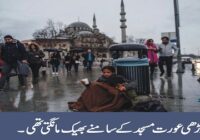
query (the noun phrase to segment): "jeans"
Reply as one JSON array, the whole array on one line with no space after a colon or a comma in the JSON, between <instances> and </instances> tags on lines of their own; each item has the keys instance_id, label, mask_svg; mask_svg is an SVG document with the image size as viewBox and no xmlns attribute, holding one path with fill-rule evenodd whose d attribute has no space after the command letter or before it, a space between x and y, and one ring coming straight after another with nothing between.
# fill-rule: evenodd
<instances>
[{"instance_id":1,"label":"jeans","mask_svg":"<svg viewBox=\"0 0 200 140\"><path fill-rule=\"evenodd\" d=\"M92 67L93 61L88 61L87 64L87 70L92 70Z\"/></svg>"},{"instance_id":2,"label":"jeans","mask_svg":"<svg viewBox=\"0 0 200 140\"><path fill-rule=\"evenodd\" d=\"M67 72L71 71L71 63L66 63L65 66L67 70Z\"/></svg>"},{"instance_id":3,"label":"jeans","mask_svg":"<svg viewBox=\"0 0 200 140\"><path fill-rule=\"evenodd\" d=\"M41 66L40 64L30 64L30 67L32 71L33 77L34 78L38 78L39 76L39 70Z\"/></svg>"},{"instance_id":4,"label":"jeans","mask_svg":"<svg viewBox=\"0 0 200 140\"><path fill-rule=\"evenodd\" d=\"M0 89L3 89L7 79L8 80L9 80L9 76L10 72L14 69L17 74L18 72L17 67L17 63L15 64L4 64L2 68L2 72L3 74L1 78L0 79ZM19 82L21 86L25 85L25 76L21 75L18 75Z\"/></svg>"},{"instance_id":5,"label":"jeans","mask_svg":"<svg viewBox=\"0 0 200 140\"><path fill-rule=\"evenodd\" d=\"M152 76L155 70L155 67L157 67L157 64L149 64L150 68L150 75Z\"/></svg>"},{"instance_id":6,"label":"jeans","mask_svg":"<svg viewBox=\"0 0 200 140\"><path fill-rule=\"evenodd\" d=\"M161 73L164 73L164 67L163 66L165 62L167 69L167 76L170 77L172 72L172 65L173 57L171 56L167 57L169 56L163 57L163 56L159 58L159 66Z\"/></svg>"},{"instance_id":7,"label":"jeans","mask_svg":"<svg viewBox=\"0 0 200 140\"><path fill-rule=\"evenodd\" d=\"M59 65L52 65L52 68L53 72L58 72Z\"/></svg>"}]
</instances>

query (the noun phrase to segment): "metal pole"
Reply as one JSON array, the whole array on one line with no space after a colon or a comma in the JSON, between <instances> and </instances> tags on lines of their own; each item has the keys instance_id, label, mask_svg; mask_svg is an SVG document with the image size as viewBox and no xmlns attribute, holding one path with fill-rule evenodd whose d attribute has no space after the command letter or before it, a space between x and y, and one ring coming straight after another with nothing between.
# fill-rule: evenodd
<instances>
[{"instance_id":1,"label":"metal pole","mask_svg":"<svg viewBox=\"0 0 200 140\"><path fill-rule=\"evenodd\" d=\"M180 38L180 34L179 29L180 25L179 12L179 7L178 0L174 0L174 6L175 20L176 35L177 41L177 48L179 49L178 51L177 62L178 60L177 73L184 73L184 71L182 67L181 56L181 51Z\"/></svg>"}]
</instances>

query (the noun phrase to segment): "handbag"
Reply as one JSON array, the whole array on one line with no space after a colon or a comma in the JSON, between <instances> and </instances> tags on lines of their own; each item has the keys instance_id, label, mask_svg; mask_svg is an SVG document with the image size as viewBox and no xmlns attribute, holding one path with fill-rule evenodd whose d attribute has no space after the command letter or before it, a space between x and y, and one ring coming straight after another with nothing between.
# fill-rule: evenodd
<instances>
[{"instance_id":1,"label":"handbag","mask_svg":"<svg viewBox=\"0 0 200 140\"><path fill-rule=\"evenodd\" d=\"M19 75L28 76L30 72L30 69L28 64L20 62L21 61L16 62L18 63L18 73Z\"/></svg>"}]
</instances>

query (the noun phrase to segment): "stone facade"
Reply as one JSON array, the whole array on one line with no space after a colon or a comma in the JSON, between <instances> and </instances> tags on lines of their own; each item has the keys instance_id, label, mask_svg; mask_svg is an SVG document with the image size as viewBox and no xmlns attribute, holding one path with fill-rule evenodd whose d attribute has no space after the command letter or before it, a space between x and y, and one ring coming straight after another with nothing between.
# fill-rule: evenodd
<instances>
[{"instance_id":1,"label":"stone facade","mask_svg":"<svg viewBox=\"0 0 200 140\"><path fill-rule=\"evenodd\" d=\"M113 44L113 40L104 34L99 31L96 24L96 18L94 14L93 20L93 24L92 28L87 24L83 22L80 22L80 21L72 23L69 25L63 30L61 30L59 34L56 38L57 39L42 39L30 40L26 40L22 41L27 47L28 43L32 43L31 42L37 43L40 47L41 51L42 50L46 48L54 48L61 49L65 50L65 52L69 51L72 49L77 48L81 48L85 50L86 51L89 49L91 49L96 56L97 57L109 57L108 54L108 47Z\"/></svg>"},{"instance_id":2,"label":"stone facade","mask_svg":"<svg viewBox=\"0 0 200 140\"><path fill-rule=\"evenodd\" d=\"M107 36L99 31L96 24L96 18L94 14L93 21L93 28L90 27L90 26L83 22L75 22L67 26L63 32L62 30L58 37L62 38L66 38L70 40L71 40L71 49L76 48L83 48L86 52L86 50L91 49L94 53L95 55L99 57L104 56L108 57L108 47L114 43L112 39Z\"/></svg>"}]
</instances>

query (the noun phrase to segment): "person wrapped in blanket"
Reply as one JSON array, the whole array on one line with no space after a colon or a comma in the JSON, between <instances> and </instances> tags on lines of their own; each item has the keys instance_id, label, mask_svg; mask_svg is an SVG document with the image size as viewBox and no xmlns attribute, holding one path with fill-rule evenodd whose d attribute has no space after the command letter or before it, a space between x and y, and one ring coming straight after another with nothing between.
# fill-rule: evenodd
<instances>
[{"instance_id":1,"label":"person wrapped in blanket","mask_svg":"<svg viewBox=\"0 0 200 140\"><path fill-rule=\"evenodd\" d=\"M123 77L115 74L115 68L111 66L106 66L102 68L102 74L98 79L97 81L93 82L89 82L81 81L86 87L86 88L76 102L70 102L68 103L69 109L73 111L88 112L111 112L120 111L129 107L131 107L131 102L129 98L126 93L128 92L126 91L134 90L136 87L136 82L130 82L128 81Z\"/></svg>"}]
</instances>

